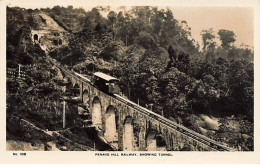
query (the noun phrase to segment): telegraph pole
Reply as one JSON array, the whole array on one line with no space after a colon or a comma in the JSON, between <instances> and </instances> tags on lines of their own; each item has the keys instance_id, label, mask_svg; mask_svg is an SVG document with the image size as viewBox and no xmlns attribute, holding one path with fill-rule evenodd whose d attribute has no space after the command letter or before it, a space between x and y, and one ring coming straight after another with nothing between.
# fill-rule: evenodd
<instances>
[{"instance_id":1,"label":"telegraph pole","mask_svg":"<svg viewBox=\"0 0 260 167\"><path fill-rule=\"evenodd\" d=\"M18 78L20 78L21 66L22 65L18 64L19 68L18 69Z\"/></svg>"},{"instance_id":2,"label":"telegraph pole","mask_svg":"<svg viewBox=\"0 0 260 167\"><path fill-rule=\"evenodd\" d=\"M63 100L63 128L65 128L65 104L66 104L65 100Z\"/></svg>"},{"instance_id":3,"label":"telegraph pole","mask_svg":"<svg viewBox=\"0 0 260 167\"><path fill-rule=\"evenodd\" d=\"M128 80L128 97L130 101L130 85Z\"/></svg>"},{"instance_id":4,"label":"telegraph pole","mask_svg":"<svg viewBox=\"0 0 260 167\"><path fill-rule=\"evenodd\" d=\"M194 124L194 118L193 114L192 103L191 105L192 117L192 124Z\"/></svg>"}]
</instances>

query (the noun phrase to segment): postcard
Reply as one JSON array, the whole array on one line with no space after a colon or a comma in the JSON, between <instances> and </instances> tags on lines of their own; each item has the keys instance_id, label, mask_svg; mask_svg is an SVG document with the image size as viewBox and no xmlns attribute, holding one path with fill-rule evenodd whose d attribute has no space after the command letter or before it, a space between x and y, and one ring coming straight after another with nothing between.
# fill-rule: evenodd
<instances>
[{"instance_id":1,"label":"postcard","mask_svg":"<svg viewBox=\"0 0 260 167\"><path fill-rule=\"evenodd\" d=\"M216 163L259 163L259 115L258 111L259 85L259 35L260 1L208 1L204 0L172 1L127 1L94 1L86 0L64 1L48 0L26 1L7 0L1 2L1 74L1 120L0 158L2 163L163 163Z\"/></svg>"}]
</instances>

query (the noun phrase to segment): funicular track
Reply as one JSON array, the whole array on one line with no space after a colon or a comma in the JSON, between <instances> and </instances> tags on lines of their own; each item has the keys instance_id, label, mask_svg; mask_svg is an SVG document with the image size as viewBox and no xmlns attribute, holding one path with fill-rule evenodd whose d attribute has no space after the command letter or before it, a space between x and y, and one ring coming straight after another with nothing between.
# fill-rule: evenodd
<instances>
[{"instance_id":1,"label":"funicular track","mask_svg":"<svg viewBox=\"0 0 260 167\"><path fill-rule=\"evenodd\" d=\"M129 100L124 98L117 94L106 94L117 100L134 109L139 112L152 118L160 122L166 126L171 128L195 140L208 146L213 150L218 151L235 151L230 148L226 146L225 146L218 142L207 137L187 128L168 119L143 107ZM57 67L65 73L74 77L81 81L91 85L93 86L93 85L89 79L82 75L71 71L62 66L54 60L50 58L48 59Z\"/></svg>"}]
</instances>

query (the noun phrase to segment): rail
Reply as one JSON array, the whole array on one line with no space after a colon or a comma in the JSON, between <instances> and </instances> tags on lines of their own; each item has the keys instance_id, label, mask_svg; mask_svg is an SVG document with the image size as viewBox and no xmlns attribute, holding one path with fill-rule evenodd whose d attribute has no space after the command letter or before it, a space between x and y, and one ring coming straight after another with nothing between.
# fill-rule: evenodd
<instances>
[{"instance_id":1,"label":"rail","mask_svg":"<svg viewBox=\"0 0 260 167\"><path fill-rule=\"evenodd\" d=\"M112 97L140 112L141 112L146 115L153 118L167 126L174 129L191 138L206 145L215 150L222 151L233 151L232 149L226 146L225 146L218 142L200 134L187 128L168 119L143 107L135 103L116 94L112 94L114 95L109 95ZM80 74L73 72L64 68L59 64L50 59L53 64L59 68L64 72L75 77L81 81L86 82L92 85L92 84L89 79L85 77Z\"/></svg>"}]
</instances>

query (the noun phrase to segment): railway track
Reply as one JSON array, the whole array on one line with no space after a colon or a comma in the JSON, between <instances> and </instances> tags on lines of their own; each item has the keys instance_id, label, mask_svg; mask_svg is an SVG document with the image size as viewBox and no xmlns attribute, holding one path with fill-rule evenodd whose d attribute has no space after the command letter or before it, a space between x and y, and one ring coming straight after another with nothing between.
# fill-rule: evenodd
<instances>
[{"instance_id":1,"label":"railway track","mask_svg":"<svg viewBox=\"0 0 260 167\"><path fill-rule=\"evenodd\" d=\"M114 95L106 94L108 95L123 103L140 112L147 116L151 117L156 120L159 121L165 125L180 132L185 135L195 140L208 146L214 150L219 151L235 151L230 148L226 146L225 146L218 142L200 134L187 128L168 119L164 118L164 117L145 108L129 100L124 98L117 94L112 94ZM69 71L71 70L66 69L56 62L55 62L51 59L50 59L52 63L63 71L63 72L73 76L84 82L86 82L89 84L93 85L89 79L75 72Z\"/></svg>"}]
</instances>

